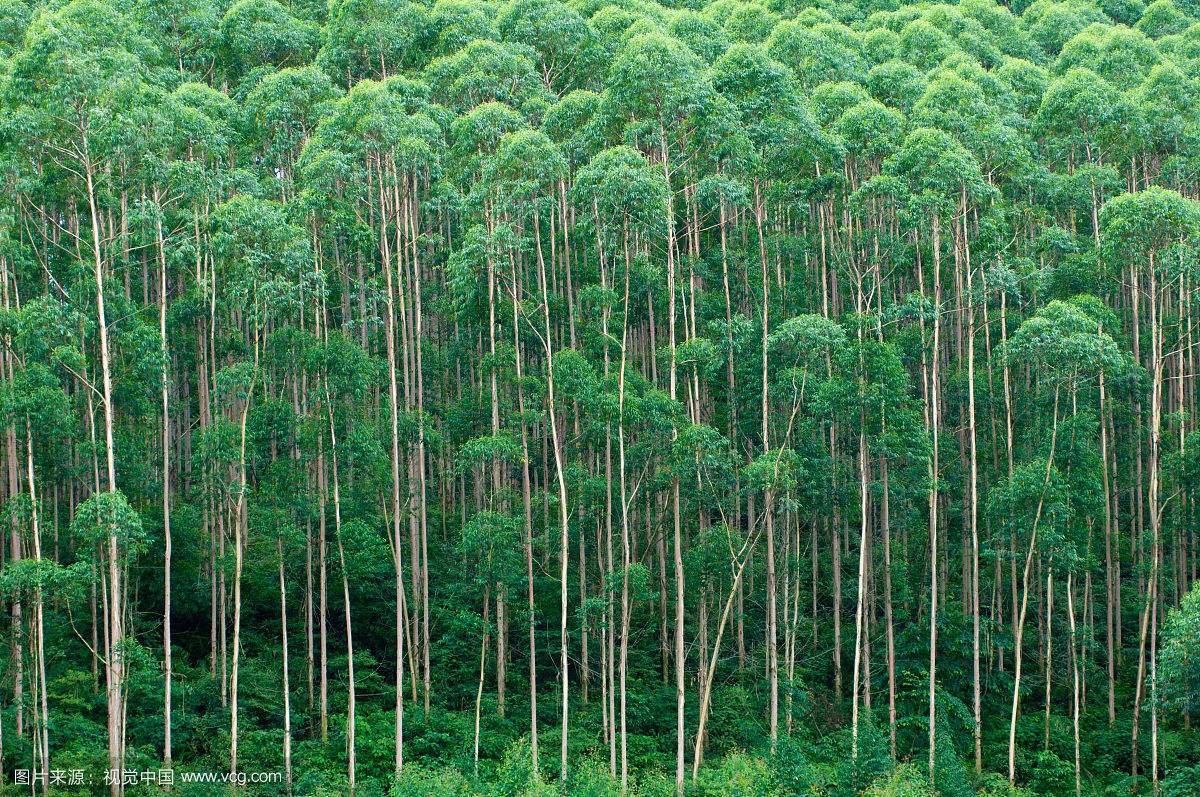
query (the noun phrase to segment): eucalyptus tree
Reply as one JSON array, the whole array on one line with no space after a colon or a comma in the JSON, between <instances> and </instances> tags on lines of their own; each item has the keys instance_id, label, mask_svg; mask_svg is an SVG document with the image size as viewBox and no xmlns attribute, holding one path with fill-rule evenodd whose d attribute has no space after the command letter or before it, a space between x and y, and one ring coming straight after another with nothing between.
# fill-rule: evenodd
<instances>
[{"instance_id":1,"label":"eucalyptus tree","mask_svg":"<svg viewBox=\"0 0 1200 797\"><path fill-rule=\"evenodd\" d=\"M298 193L294 183L297 163L306 144L316 131L319 122L329 114L327 107L339 94L327 74L311 66L295 68L285 68L265 76L249 91L244 101L245 123L249 130L249 138L278 182L280 201L286 201Z\"/></svg>"},{"instance_id":2,"label":"eucalyptus tree","mask_svg":"<svg viewBox=\"0 0 1200 797\"><path fill-rule=\"evenodd\" d=\"M575 179L575 199L585 215L590 214L595 233L602 274L607 273L606 252L613 258L612 272L616 283L616 274L621 273L621 317L620 357L617 375L617 404L616 415L621 536L621 600L619 685L620 695L620 767L622 790L628 787L628 756L626 719L628 648L630 628L630 573L632 565L631 495L627 470L627 370L629 366L630 288L636 259L661 230L667 203L668 185L640 152L629 147L617 147L601 151L580 170ZM642 414L635 403L634 418Z\"/></svg>"},{"instance_id":3,"label":"eucalyptus tree","mask_svg":"<svg viewBox=\"0 0 1200 797\"><path fill-rule=\"evenodd\" d=\"M1165 349L1167 323L1180 324L1182 317L1178 313L1168 322L1167 307L1171 297L1165 287L1177 282L1181 294L1190 288L1189 250L1194 246L1200 223L1195 202L1162 188L1151 188L1135 194L1124 194L1109 201L1100 215L1103 245L1108 259L1115 265L1129 265L1133 306L1137 307L1139 291L1144 287L1149 305L1150 344L1148 355L1142 360L1151 380L1148 452L1148 516L1151 539L1151 558L1148 596L1142 614L1135 699L1133 712L1131 764L1137 774L1139 717L1143 696L1147 638L1149 633L1149 689L1151 705L1152 782L1158 784L1158 707L1157 684L1158 597L1162 528L1162 469L1164 388L1168 365L1175 359ZM1140 322L1134 321L1135 334Z\"/></svg>"},{"instance_id":4,"label":"eucalyptus tree","mask_svg":"<svg viewBox=\"0 0 1200 797\"><path fill-rule=\"evenodd\" d=\"M748 127L745 133L753 148L748 165L760 269L761 371L761 445L764 454L772 447L770 434L768 354L770 291L768 249L764 226L767 215L765 182L776 167L783 166L790 171L798 168L806 154L787 148L785 156L777 150L775 159L769 154L773 148L786 148L786 141L803 138L803 132L794 128L794 116L803 119L803 105L798 113L772 113L772 105L782 98L794 96L788 72L781 64L770 59L763 48L749 45L733 45L714 66L714 86L731 104L740 121ZM764 493L767 583L766 634L770 688L770 731L773 744L778 735L778 623L774 493L773 486L769 483ZM786 108L797 107L788 102Z\"/></svg>"},{"instance_id":5,"label":"eucalyptus tree","mask_svg":"<svg viewBox=\"0 0 1200 797\"><path fill-rule=\"evenodd\" d=\"M482 602L478 686L475 701L473 760L474 774L478 777L481 710L490 629L489 622L490 594L499 577L512 571L513 557L516 540L516 519L505 513L492 509L483 509L478 512L464 525L458 547L460 554L477 564L476 580L482 593ZM506 441L490 440L482 441L486 445L466 449L491 458L497 456L499 449L507 448L510 453L515 453L515 447L509 439L507 447L502 444Z\"/></svg>"},{"instance_id":6,"label":"eucalyptus tree","mask_svg":"<svg viewBox=\"0 0 1200 797\"><path fill-rule=\"evenodd\" d=\"M247 423L255 392L261 378L260 363L265 334L272 318L300 306L310 279L311 248L303 230L288 220L284 207L276 203L240 195L221 205L214 215L214 246L231 300L244 308L251 341L251 359L228 365L217 373L218 388L224 393L232 416L237 418L238 452L235 481L232 491L236 508L233 521L234 555L232 666L230 676L230 773L238 773L239 670L241 647L242 601L242 575L248 525L248 512Z\"/></svg>"},{"instance_id":7,"label":"eucalyptus tree","mask_svg":"<svg viewBox=\"0 0 1200 797\"><path fill-rule=\"evenodd\" d=\"M954 240L953 255L956 268L961 254L959 228L965 219L970 201L977 201L991 188L985 185L974 157L948 133L930 128L920 128L908 134L898 150L884 165L884 173L898 177L907 183L906 209L918 240L928 240L931 267L927 285L923 266L918 258L917 276L922 292L932 300L932 312L929 353L921 356L922 392L926 407L926 426L930 432L928 536L930 556L930 630L928 716L929 736L929 773L933 778L936 749L936 707L938 600L938 536L941 511L939 448L942 403L939 371L942 359L941 342L943 291L943 221L951 220ZM928 239L923 238L927 223Z\"/></svg>"},{"instance_id":8,"label":"eucalyptus tree","mask_svg":"<svg viewBox=\"0 0 1200 797\"><path fill-rule=\"evenodd\" d=\"M690 747L693 791L775 793L836 789L877 793L1176 788L1190 773L1187 596L1197 577L1196 211L1196 8L1159 1L924 4L702 2L682 7L598 0L137 2L0 2L0 492L6 504L2 579L10 661L0 693L8 765L51 769L104 756L117 771L153 761L195 769L230 756L230 778L275 767L290 791L657 793L684 789ZM559 745L556 785L542 780L547 727ZM928 774L895 765L928 751ZM1005 705L1010 737L989 731Z\"/></svg>"},{"instance_id":9,"label":"eucalyptus tree","mask_svg":"<svg viewBox=\"0 0 1200 797\"><path fill-rule=\"evenodd\" d=\"M403 690L406 643L419 639L417 634L406 632L402 527L405 513L409 520L413 626L423 617L423 674L427 706L430 686L425 480L425 433L423 371L421 364L423 325L420 294L423 268L419 256L421 194L440 168L437 154L442 137L436 108L430 105L424 85L398 77L384 82L361 81L322 119L300 161L313 198L334 197L358 214L363 207L376 228L369 233L377 240L378 268L384 272L386 317L385 321L391 448L391 538L395 569L396 652L395 771L403 766ZM418 426L416 440L405 440L405 479L401 478L401 419ZM337 204L326 213L334 219L339 212Z\"/></svg>"},{"instance_id":10,"label":"eucalyptus tree","mask_svg":"<svg viewBox=\"0 0 1200 797\"><path fill-rule=\"evenodd\" d=\"M573 88L584 88L594 85L596 70L600 65L596 34L577 11L566 4L555 0L514 0L503 6L496 21L497 31L503 40L518 43L532 48L536 55L536 63L546 89L561 97Z\"/></svg>"},{"instance_id":11,"label":"eucalyptus tree","mask_svg":"<svg viewBox=\"0 0 1200 797\"><path fill-rule=\"evenodd\" d=\"M364 78L383 80L420 64L429 47L433 27L427 10L422 4L410 2L348 0L331 5L324 32L326 37L316 60L323 70L347 88Z\"/></svg>"},{"instance_id":12,"label":"eucalyptus tree","mask_svg":"<svg viewBox=\"0 0 1200 797\"><path fill-rule=\"evenodd\" d=\"M19 146L33 162L54 167L70 186L68 190L86 206L86 218L75 217L79 229L89 228L87 250L77 248L79 264L89 263L95 283L95 313L99 342L100 398L103 406L106 490L110 494L99 517L111 516L113 520L106 543L108 566L106 683L109 769L121 770L124 758L124 605L121 536L121 507L128 506L117 481L111 338L106 302L106 280L114 255L101 228L103 192L109 190L115 164L128 137L130 120L142 89L143 57L153 57L152 45L111 8L89 1L66 4L52 15L41 15L25 34L31 47L17 55L7 87L20 122ZM113 783L110 790L115 796L123 793L122 783ZM13 604L14 619L19 619L20 603Z\"/></svg>"},{"instance_id":13,"label":"eucalyptus tree","mask_svg":"<svg viewBox=\"0 0 1200 797\"><path fill-rule=\"evenodd\" d=\"M1200 692L1196 680L1196 669L1190 663L1194 655L1198 630L1197 623L1197 591L1193 588L1185 598L1180 607L1171 611L1164 625L1160 661L1162 668L1160 676L1162 682L1161 693L1166 703L1170 705L1191 707L1195 705Z\"/></svg>"},{"instance_id":14,"label":"eucalyptus tree","mask_svg":"<svg viewBox=\"0 0 1200 797\"><path fill-rule=\"evenodd\" d=\"M1116 373L1126 366L1112 337L1101 330L1096 320L1075 305L1054 300L1024 322L1005 345L1002 355L1014 363L1037 363L1038 391L1043 413L1048 403L1050 435L1043 454L1018 468L993 498L1004 518L1022 518L1021 525L1028 523L1029 539L1021 572L1020 609L1015 606L1014 677L1009 729L1008 767L1010 784L1015 782L1016 728L1021 686L1023 633L1030 588L1029 581L1035 553L1050 546L1043 540L1061 538L1072 511L1063 483L1063 474L1057 466L1059 428L1062 421L1064 399L1073 417L1078 406L1076 398L1082 386L1102 372Z\"/></svg>"},{"instance_id":15,"label":"eucalyptus tree","mask_svg":"<svg viewBox=\"0 0 1200 797\"><path fill-rule=\"evenodd\" d=\"M348 791L352 796L357 791L357 693L350 579L346 546L347 538L358 545L356 537L363 533L362 519L344 520L338 446L339 428L344 447L356 443L356 425L362 422L358 412L370 387L377 380L378 364L353 341L342 334L330 334L326 331L324 336L311 347L307 355L317 382L317 402L325 417L330 453L329 483L332 487L335 538L341 575L347 670L347 705L346 738ZM341 455L354 463L353 451Z\"/></svg>"},{"instance_id":16,"label":"eucalyptus tree","mask_svg":"<svg viewBox=\"0 0 1200 797\"><path fill-rule=\"evenodd\" d=\"M672 156L683 148L694 112L712 91L707 80L702 74L699 59L676 41L660 34L648 33L632 37L617 54L609 70L606 85L604 113L611 119L624 121L625 137L650 149L661 162L664 181L667 185L665 239L667 270L669 363L668 368L668 394L673 401L677 398L677 251ZM683 533L678 480L672 486L674 582L675 586L674 651L676 698L676 793L682 794L684 785L685 749L685 601L683 555Z\"/></svg>"},{"instance_id":17,"label":"eucalyptus tree","mask_svg":"<svg viewBox=\"0 0 1200 797\"><path fill-rule=\"evenodd\" d=\"M847 343L845 331L841 325L822 315L795 315L782 322L766 338L764 346L774 365L774 385L764 384L764 390L774 394L780 420L786 419L783 432L774 451L767 449L750 463L748 477L769 464L771 472L757 474L764 494L763 518L767 549L768 592L774 561L773 520L771 514L777 479L785 485L798 477L780 474L787 456L787 470L796 470L796 439L804 428L815 422L825 431L824 424L815 419L828 415L829 407L816 399L827 389L831 361L840 360ZM771 728L778 734L777 684L772 683ZM792 661L791 641L795 633L794 622L789 622L785 640L788 661ZM778 679L777 652L771 652L773 662L771 678ZM794 688L792 670L789 666L786 686L790 697ZM770 616L768 621L772 627L778 623L777 616ZM796 493L800 486L792 484L786 492ZM774 611L773 598L768 594L769 611ZM789 601L784 595L785 618ZM839 644L835 631L835 656ZM841 662L835 661L835 673ZM835 596L835 603L840 602L840 596Z\"/></svg>"},{"instance_id":18,"label":"eucalyptus tree","mask_svg":"<svg viewBox=\"0 0 1200 797\"><path fill-rule=\"evenodd\" d=\"M870 316L851 318L858 328L855 338L832 351L835 373L843 374L820 384L815 402L821 413L843 418L847 428L858 427L857 456L860 536L855 608L855 645L851 712L851 754L856 763L859 753L860 701L870 702L870 654L868 606L868 584L872 578L874 549L872 508L873 492L880 491L880 522L883 531L885 614L891 601L890 566L891 553L889 505L891 487L887 480L887 459L903 449L893 435L906 434L911 436L914 453L921 454L922 437L910 394L907 376L894 345L868 336L864 328L871 324ZM889 726L895 723L894 640L889 638L887 649L889 680ZM880 461L880 484L873 484L872 449L877 450ZM860 686L865 680L865 694L860 693Z\"/></svg>"},{"instance_id":19,"label":"eucalyptus tree","mask_svg":"<svg viewBox=\"0 0 1200 797\"><path fill-rule=\"evenodd\" d=\"M46 598L55 596L63 575L54 561L44 553L43 532L46 522L38 485L49 469L47 453L69 438L73 418L69 399L62 389L61 381L48 366L37 360L47 356L46 342L38 333L46 327L30 316L44 308L36 300L15 311L18 334L8 337L9 357L3 403L8 428L22 429L25 449L24 476L28 495L10 497L9 511L26 526L33 557L25 555L7 564L4 573L9 591L26 594L31 599L33 612L31 627L34 653L33 749L37 765L48 771L51 759L50 736L51 719L47 690ZM43 477L36 476L35 457L42 462ZM43 783L41 791L46 795L49 784Z\"/></svg>"},{"instance_id":20,"label":"eucalyptus tree","mask_svg":"<svg viewBox=\"0 0 1200 797\"><path fill-rule=\"evenodd\" d=\"M544 350L545 364L547 424L550 428L551 445L555 466L560 536L560 680L561 724L560 777L565 783L568 773L568 730L570 699L568 629L569 501L565 476L565 451L559 433L555 389L555 373L560 361L555 351L551 323L550 280L547 269L547 259L543 250L541 220L544 206L559 201L556 193L566 164L556 144L541 131L515 130L501 138L485 169L484 179L492 178L500 188L501 201L513 209L516 223L527 220L531 225L526 234L531 235L535 256L537 309L540 319L526 317L529 328ZM522 301L514 279L514 304Z\"/></svg>"},{"instance_id":21,"label":"eucalyptus tree","mask_svg":"<svg viewBox=\"0 0 1200 797\"><path fill-rule=\"evenodd\" d=\"M228 7L220 21L221 42L219 64L227 79L234 81L242 80L255 70L268 65L275 68L304 65L312 56L320 39L320 32L315 25L294 15L288 7L276 0L239 0Z\"/></svg>"}]
</instances>

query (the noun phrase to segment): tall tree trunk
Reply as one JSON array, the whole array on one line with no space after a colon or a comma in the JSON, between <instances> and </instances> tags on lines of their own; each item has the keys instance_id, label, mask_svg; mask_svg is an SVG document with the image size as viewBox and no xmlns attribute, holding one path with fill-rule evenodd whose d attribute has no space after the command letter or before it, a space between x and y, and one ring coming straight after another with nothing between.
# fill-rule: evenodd
<instances>
[{"instance_id":1,"label":"tall tree trunk","mask_svg":"<svg viewBox=\"0 0 1200 797\"><path fill-rule=\"evenodd\" d=\"M531 756L532 771L536 777L539 772L539 751L537 705L537 660L536 627L537 622L534 585L532 508L531 503L531 483L529 463L529 439L524 400L522 354L520 338L518 313L519 297L517 276L515 270L512 275L513 307L513 337L518 413L521 419L521 463L522 475L523 545L525 558L528 622L530 722ZM584 649L584 661L586 670L586 643ZM584 569L582 561L580 568L582 578Z\"/></svg>"},{"instance_id":2,"label":"tall tree trunk","mask_svg":"<svg viewBox=\"0 0 1200 797\"><path fill-rule=\"evenodd\" d=\"M674 645L676 700L676 794L682 797L684 788L685 756L685 707L686 695L684 630L685 606L680 487L677 475L672 481L673 537L673 559L675 590ZM660 124L659 133L664 180L667 188L668 333L669 339L669 396L674 401L677 397L676 305L676 276L674 208L669 153L664 126ZM672 441L677 437L677 430L672 428Z\"/></svg>"},{"instance_id":3,"label":"tall tree trunk","mask_svg":"<svg viewBox=\"0 0 1200 797\"><path fill-rule=\"evenodd\" d=\"M625 238L625 263L622 324L621 351L618 378L618 464L621 510L622 563L620 656L619 667L620 691L620 770L622 795L628 790L627 709L627 682L628 642L630 627L630 596L629 573L632 563L629 503L626 478L625 423L625 376L627 360L630 271L631 267L627 224Z\"/></svg>"},{"instance_id":4,"label":"tall tree trunk","mask_svg":"<svg viewBox=\"0 0 1200 797\"><path fill-rule=\"evenodd\" d=\"M1020 603L1014 635L1014 681L1010 715L1008 753L1008 774L1010 786L1015 783L1016 726L1020 700L1020 691L1023 657L1023 634L1028 602L1032 564L1036 548L1038 527L1043 512L1045 496L1051 477L1057 438L1058 424L1059 390L1056 386L1053 410L1050 451L1047 459L1043 481L1031 531L1030 540L1024 562Z\"/></svg>"},{"instance_id":5,"label":"tall tree trunk","mask_svg":"<svg viewBox=\"0 0 1200 797\"><path fill-rule=\"evenodd\" d=\"M40 583L34 589L34 613L37 675L39 683L38 698L40 705L40 720L39 724L41 781L43 797L49 794L50 770L49 730L50 720L48 706L45 650L44 613L44 597ZM30 520L35 562L40 566L42 559L42 549L39 511L34 468L32 431L27 415L26 420L26 455L27 477L30 502Z\"/></svg>"},{"instance_id":6,"label":"tall tree trunk","mask_svg":"<svg viewBox=\"0 0 1200 797\"><path fill-rule=\"evenodd\" d=\"M356 790L356 687L349 581L343 543L338 466L337 444L332 403L330 403L328 382L325 386L329 426L335 523L335 534L337 539L339 562L342 577L344 612L347 651L348 687L347 748L348 756L348 784L350 797L354 797Z\"/></svg>"},{"instance_id":7,"label":"tall tree trunk","mask_svg":"<svg viewBox=\"0 0 1200 797\"><path fill-rule=\"evenodd\" d=\"M568 606L569 525L568 500L564 471L564 457L558 427L553 369L553 342L550 319L548 284L545 263L542 253L537 211L535 210L534 220L537 245L538 274L542 299L543 321L544 328L542 341L546 356L548 423L550 427L559 502L560 548L560 614L561 716L560 779L565 784L567 779L568 729L570 687L569 689Z\"/></svg>"},{"instance_id":8,"label":"tall tree trunk","mask_svg":"<svg viewBox=\"0 0 1200 797\"><path fill-rule=\"evenodd\" d=\"M772 484L767 486L764 498L764 513L766 541L766 571L767 582L766 611L767 663L769 686L770 741L772 753L776 750L778 731L778 671L775 539L773 522L774 510L774 492ZM761 313L762 333L761 356L761 407L762 443L764 454L770 449L769 424L768 355L769 313L769 292L768 263L763 229L764 203L759 182L756 178L754 186L755 196L754 210L760 260L762 298Z\"/></svg>"},{"instance_id":9,"label":"tall tree trunk","mask_svg":"<svg viewBox=\"0 0 1200 797\"><path fill-rule=\"evenodd\" d=\"M109 769L118 771L122 769L124 732L122 709L124 690L123 629L122 611L123 603L120 542L116 526L111 525L107 542L108 568L108 626L109 654L106 676L107 722ZM101 354L102 394L104 411L107 484L109 492L117 491L115 462L114 425L114 409L112 403L111 355L104 293L105 275L100 236L100 223L94 179L94 167L88 153L88 138L84 135L84 167L91 223L94 275L97 291L97 315ZM114 780L109 789L113 797L123 795L123 785L118 778Z\"/></svg>"},{"instance_id":10,"label":"tall tree trunk","mask_svg":"<svg viewBox=\"0 0 1200 797\"><path fill-rule=\"evenodd\" d=\"M860 482L860 528L859 551L855 620L855 644L854 667L852 682L853 695L852 702L852 758L857 776L859 729L860 675L862 668L862 658L864 630L864 612L865 584L867 576L867 552L869 543L868 500L869 480L867 462L867 446L864 419L860 428L858 458Z\"/></svg>"},{"instance_id":11,"label":"tall tree trunk","mask_svg":"<svg viewBox=\"0 0 1200 797\"><path fill-rule=\"evenodd\" d=\"M938 488L939 468L939 406L940 316L942 295L940 265L940 216L934 215L932 219L933 273L933 286L935 314L930 368L929 412L932 443L929 471L931 484L929 498L930 592L930 640L929 663L928 714L929 746L928 771L932 783L935 779L936 737L936 681L938 602L938 532L939 492Z\"/></svg>"},{"instance_id":12,"label":"tall tree trunk","mask_svg":"<svg viewBox=\"0 0 1200 797\"><path fill-rule=\"evenodd\" d=\"M1073 575L1069 570L1066 585L1070 631L1070 650L1073 679L1072 696L1073 705L1072 710L1074 754L1075 789L1076 797L1080 797L1081 793L1080 723L1080 664L1076 655L1076 623L1074 610L1073 589Z\"/></svg>"},{"instance_id":13,"label":"tall tree trunk","mask_svg":"<svg viewBox=\"0 0 1200 797\"><path fill-rule=\"evenodd\" d=\"M242 578L248 522L247 513L247 473L246 450L247 420L258 374L258 341L256 332L253 375L243 403L240 422L239 469L237 512L234 525L235 541L234 604L234 621L231 681L230 756L230 775L236 779L238 762L239 720L239 669L240 663Z\"/></svg>"},{"instance_id":14,"label":"tall tree trunk","mask_svg":"<svg viewBox=\"0 0 1200 797\"><path fill-rule=\"evenodd\" d=\"M969 467L969 498L970 510L969 521L971 540L971 582L973 699L974 721L973 731L976 775L982 774L982 715L980 669L980 553L978 523L978 463L975 382L975 345L976 327L974 289L969 247L964 243L967 303L967 381L968 403ZM962 202L965 213L966 198L964 187ZM963 237L965 242L966 232L964 228Z\"/></svg>"},{"instance_id":15,"label":"tall tree trunk","mask_svg":"<svg viewBox=\"0 0 1200 797\"><path fill-rule=\"evenodd\" d=\"M288 646L286 585L284 569L283 540L281 536L277 541L278 568L280 595L280 618L282 669L282 689L284 716L284 739L283 746L286 792L289 796L292 792L292 738L290 700L289 657Z\"/></svg>"},{"instance_id":16,"label":"tall tree trunk","mask_svg":"<svg viewBox=\"0 0 1200 797\"><path fill-rule=\"evenodd\" d=\"M163 598L164 708L164 745L163 760L165 768L170 769L172 764L172 677L173 673L171 612L172 580L171 484L169 388L170 384L170 355L167 334L167 316L168 288L167 265L160 209L155 218L160 271L159 311L160 353L162 360L161 400L162 412L162 489L164 552ZM161 201L156 188L155 193L155 203Z\"/></svg>"}]
</instances>

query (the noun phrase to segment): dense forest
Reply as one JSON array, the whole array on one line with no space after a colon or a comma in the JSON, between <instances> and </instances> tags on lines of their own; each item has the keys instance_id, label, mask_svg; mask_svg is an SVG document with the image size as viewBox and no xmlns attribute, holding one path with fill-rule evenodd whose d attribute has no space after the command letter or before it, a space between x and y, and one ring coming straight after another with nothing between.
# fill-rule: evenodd
<instances>
[{"instance_id":1,"label":"dense forest","mask_svg":"<svg viewBox=\"0 0 1200 797\"><path fill-rule=\"evenodd\" d=\"M957 3L830 0L0 0L0 602L0 754L5 794L524 795L990 797L1197 795L1200 771L1200 465L1200 4L1193 0L962 0ZM183 772L216 773L209 784L181 781Z\"/></svg>"}]
</instances>

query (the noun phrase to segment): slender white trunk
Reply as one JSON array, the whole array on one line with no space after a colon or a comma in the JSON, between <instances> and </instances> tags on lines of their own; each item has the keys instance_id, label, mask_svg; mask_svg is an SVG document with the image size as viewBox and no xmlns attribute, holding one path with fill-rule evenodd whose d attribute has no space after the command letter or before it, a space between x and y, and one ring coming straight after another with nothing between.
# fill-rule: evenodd
<instances>
[{"instance_id":1,"label":"slender white trunk","mask_svg":"<svg viewBox=\"0 0 1200 797\"><path fill-rule=\"evenodd\" d=\"M34 590L34 604L37 669L40 686L38 693L40 705L40 766L43 774L42 783L42 795L48 794L50 765L49 742L48 733L50 721L48 710L47 687L45 658L44 613L44 603L42 590L40 584ZM35 480L32 436L27 416L26 423L26 462L31 514L31 527L35 561L40 564L42 560L39 513Z\"/></svg>"},{"instance_id":2,"label":"slender white trunk","mask_svg":"<svg viewBox=\"0 0 1200 797\"><path fill-rule=\"evenodd\" d=\"M107 542L108 566L108 655L106 679L108 750L110 770L121 771L123 761L123 654L122 581L119 540L116 527L111 527ZM100 221L93 175L94 169L88 153L88 137L83 136L84 158L83 167L85 174L92 233L94 275L97 291L97 314L100 343L107 474L107 486L110 491L116 491L115 455L110 346L104 296L105 274L100 237ZM112 797L120 797L124 791L120 779L113 779L110 789Z\"/></svg>"},{"instance_id":3,"label":"slender white trunk","mask_svg":"<svg viewBox=\"0 0 1200 797\"><path fill-rule=\"evenodd\" d=\"M290 687L287 618L286 586L284 569L283 542L280 537L277 541L278 568L280 595L280 615L282 670L282 688L284 715L284 735L283 748L285 771L285 781L287 792L290 796L292 789L292 737L290 707Z\"/></svg>"},{"instance_id":4,"label":"slender white trunk","mask_svg":"<svg viewBox=\"0 0 1200 797\"><path fill-rule=\"evenodd\" d=\"M169 387L170 357L167 335L167 267L160 211L156 216L156 233L158 244L160 275L160 304L159 311L160 339L160 355L162 359L161 401L162 411L162 494L164 545L163 608L164 698L164 767L170 769L172 762L172 679L173 672L171 610L172 588L172 545L170 492L171 486ZM156 202L159 198L156 188L155 195Z\"/></svg>"}]
</instances>

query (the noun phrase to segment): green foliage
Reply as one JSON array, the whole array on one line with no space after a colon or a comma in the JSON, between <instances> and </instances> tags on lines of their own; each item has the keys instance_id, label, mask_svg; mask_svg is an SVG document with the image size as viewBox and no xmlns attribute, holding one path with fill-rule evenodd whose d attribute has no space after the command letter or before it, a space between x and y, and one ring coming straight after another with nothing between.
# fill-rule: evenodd
<instances>
[{"instance_id":1,"label":"green foliage","mask_svg":"<svg viewBox=\"0 0 1200 797\"><path fill-rule=\"evenodd\" d=\"M1200 588L1193 587L1184 597L1179 607L1170 611L1166 619L1159 651L1160 692L1163 702L1178 711L1194 713L1200 705L1200 667L1197 660L1200 656Z\"/></svg>"},{"instance_id":2,"label":"green foliage","mask_svg":"<svg viewBox=\"0 0 1200 797\"><path fill-rule=\"evenodd\" d=\"M898 767L893 773L876 781L863 793L865 797L932 797L935 793L930 787L926 778L912 765Z\"/></svg>"},{"instance_id":3,"label":"green foliage","mask_svg":"<svg viewBox=\"0 0 1200 797\"><path fill-rule=\"evenodd\" d=\"M773 773L765 761L739 752L733 752L726 756L714 767L709 768L704 777L697 785L697 793L706 797L777 797L781 794Z\"/></svg>"},{"instance_id":4,"label":"green foliage","mask_svg":"<svg viewBox=\"0 0 1200 797\"><path fill-rule=\"evenodd\" d=\"M419 764L408 764L392 787L391 792L392 797L468 797L473 794L469 784L464 776L452 767L433 769L426 768Z\"/></svg>"},{"instance_id":5,"label":"green foliage","mask_svg":"<svg viewBox=\"0 0 1200 797\"><path fill-rule=\"evenodd\" d=\"M143 527L141 518L121 491L113 490L93 495L80 505L72 520L72 533L78 536L81 541L95 549L106 548L111 545L123 557L134 558L145 549L148 539Z\"/></svg>"},{"instance_id":6,"label":"green foliage","mask_svg":"<svg viewBox=\"0 0 1200 797\"><path fill-rule=\"evenodd\" d=\"M1061 796L1082 794L1192 794L1196 778L1200 599L1194 581L1200 452L1196 407L1200 292L1200 2L1192 0L289 0L0 0L0 477L6 656L0 690L4 772L38 762L45 727L51 768L109 769L108 728L121 732L125 769L155 770L165 756L169 649L173 764L190 771L238 771L282 771L287 702L292 783L246 784L245 794L657 797L702 797ZM396 773L397 697L403 709L404 769ZM704 740L697 739L701 699L710 689ZM1079 751L1072 728L1080 675ZM974 770L977 691L981 768Z\"/></svg>"}]
</instances>

